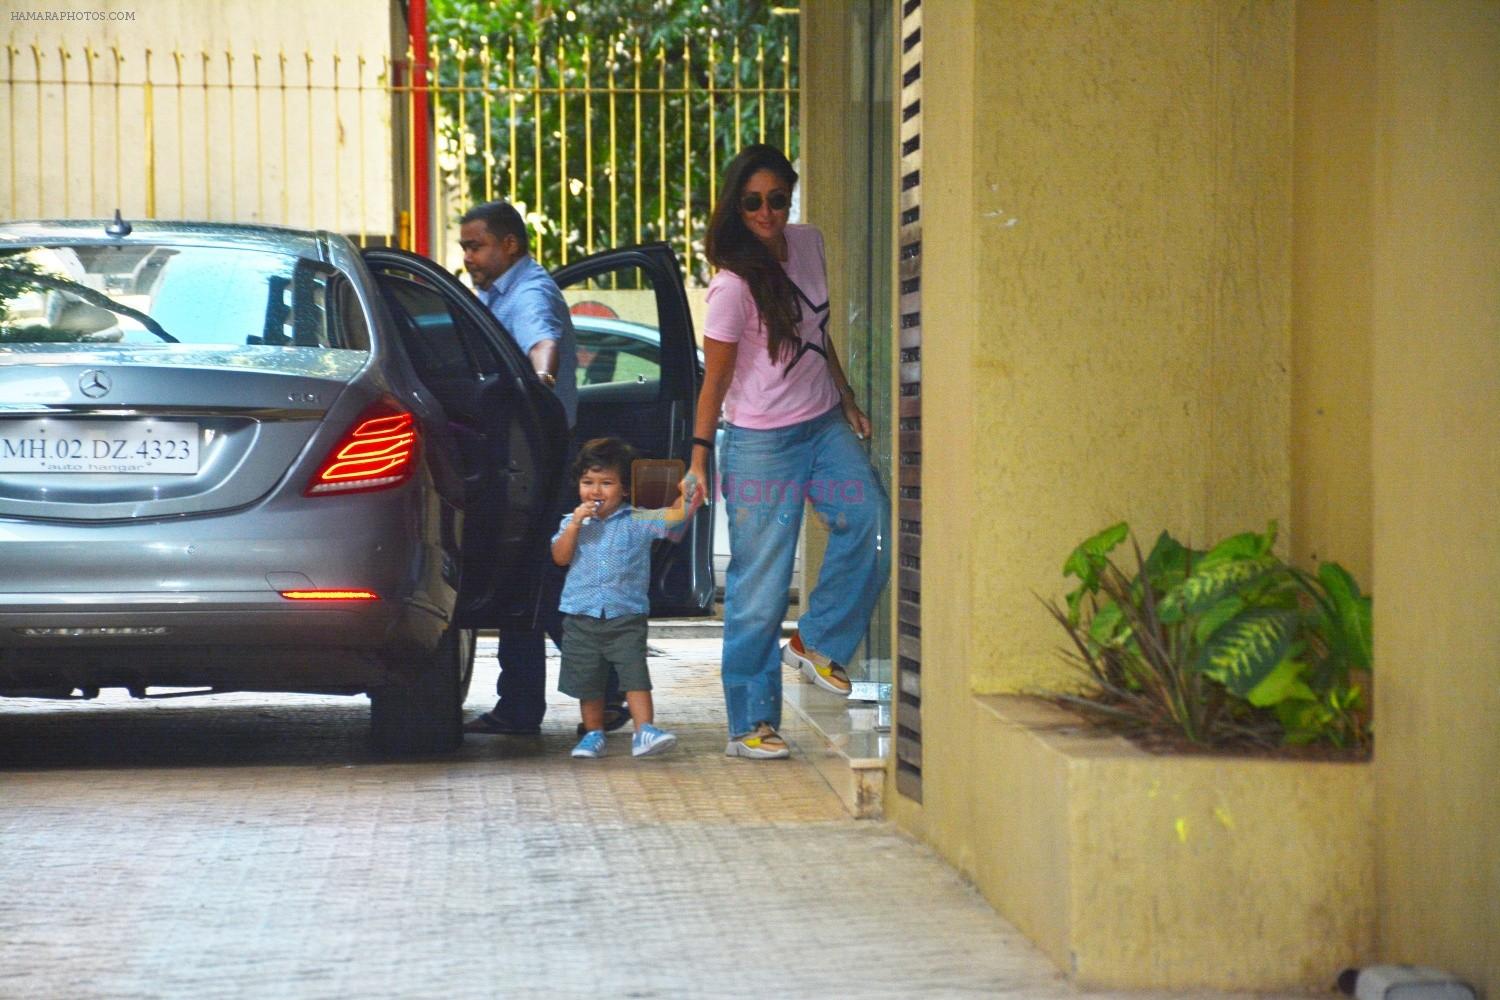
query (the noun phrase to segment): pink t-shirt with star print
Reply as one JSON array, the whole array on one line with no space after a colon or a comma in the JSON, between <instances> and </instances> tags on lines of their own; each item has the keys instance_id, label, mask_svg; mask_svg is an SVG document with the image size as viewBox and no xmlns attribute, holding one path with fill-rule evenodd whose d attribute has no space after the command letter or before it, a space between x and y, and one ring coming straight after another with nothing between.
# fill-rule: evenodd
<instances>
[{"instance_id":1,"label":"pink t-shirt with star print","mask_svg":"<svg viewBox=\"0 0 1500 1000\"><path fill-rule=\"evenodd\" d=\"M788 258L783 267L800 297L801 318L798 328L801 343L779 363L773 363L768 352L768 337L746 280L729 271L719 271L711 281L706 294L707 312L703 336L722 342L738 344L734 375L724 402L724 418L736 426L754 429L781 428L820 416L840 404L840 399L827 366L827 329L829 309L823 237L812 225L790 224L785 228Z\"/></svg>"}]
</instances>

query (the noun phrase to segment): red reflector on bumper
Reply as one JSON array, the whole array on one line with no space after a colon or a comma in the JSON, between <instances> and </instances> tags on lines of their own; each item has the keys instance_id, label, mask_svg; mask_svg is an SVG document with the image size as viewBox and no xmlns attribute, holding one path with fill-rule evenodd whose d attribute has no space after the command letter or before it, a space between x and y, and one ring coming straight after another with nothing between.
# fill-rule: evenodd
<instances>
[{"instance_id":1,"label":"red reflector on bumper","mask_svg":"<svg viewBox=\"0 0 1500 1000\"><path fill-rule=\"evenodd\" d=\"M295 600L379 600L378 595L368 590L347 589L343 590L333 589L321 589L317 590L301 590L281 591L280 595L286 599Z\"/></svg>"}]
</instances>

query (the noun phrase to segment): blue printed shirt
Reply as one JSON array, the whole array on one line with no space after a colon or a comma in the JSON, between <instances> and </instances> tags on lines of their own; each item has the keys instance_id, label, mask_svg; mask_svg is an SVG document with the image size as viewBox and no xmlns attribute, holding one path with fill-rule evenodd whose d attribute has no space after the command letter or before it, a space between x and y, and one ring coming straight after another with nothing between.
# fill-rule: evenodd
<instances>
[{"instance_id":1,"label":"blue printed shirt","mask_svg":"<svg viewBox=\"0 0 1500 1000\"><path fill-rule=\"evenodd\" d=\"M665 520L663 511L634 509L630 504L623 504L604 520L593 518L579 528L574 555L569 567L559 607L565 613L601 618L613 618L649 613L650 556L652 543L661 538L680 539L691 522L691 517L674 523ZM553 541L562 535L574 517L571 512L563 517Z\"/></svg>"},{"instance_id":2,"label":"blue printed shirt","mask_svg":"<svg viewBox=\"0 0 1500 1000\"><path fill-rule=\"evenodd\" d=\"M554 339L558 344L559 363L554 391L564 406L569 428L576 423L577 391L577 353L576 336L567 304L550 273L527 254L522 257L487 288L477 290L476 295L525 353L544 339Z\"/></svg>"}]
</instances>

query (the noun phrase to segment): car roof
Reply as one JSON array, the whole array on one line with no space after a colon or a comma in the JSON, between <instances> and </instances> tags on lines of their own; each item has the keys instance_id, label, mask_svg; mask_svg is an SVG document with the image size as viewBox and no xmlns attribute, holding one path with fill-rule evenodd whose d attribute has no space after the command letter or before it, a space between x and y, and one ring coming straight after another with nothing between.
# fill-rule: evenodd
<instances>
[{"instance_id":1,"label":"car roof","mask_svg":"<svg viewBox=\"0 0 1500 1000\"><path fill-rule=\"evenodd\" d=\"M343 239L330 233L267 225L207 222L144 220L131 222L132 230L127 236L111 236L105 229L113 223L105 219L70 219L0 222L0 246L32 245L41 242L56 244L99 244L166 243L174 245L230 246L271 251L317 259L328 259L328 242Z\"/></svg>"}]
</instances>

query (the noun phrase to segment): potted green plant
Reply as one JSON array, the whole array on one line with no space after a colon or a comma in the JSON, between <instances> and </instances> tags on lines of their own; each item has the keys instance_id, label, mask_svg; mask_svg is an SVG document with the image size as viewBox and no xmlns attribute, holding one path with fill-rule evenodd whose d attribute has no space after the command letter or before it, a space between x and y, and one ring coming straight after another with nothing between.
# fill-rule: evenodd
<instances>
[{"instance_id":1,"label":"potted green plant","mask_svg":"<svg viewBox=\"0 0 1500 1000\"><path fill-rule=\"evenodd\" d=\"M1064 603L1047 602L1048 609L1066 630L1074 646L1067 655L1087 678L1083 689L1050 697L1089 719L1134 736L1201 747L1266 747L1282 744L1322 744L1358 752L1367 750L1371 736L1368 691L1371 663L1372 602L1342 566L1324 561L1314 575L1286 563L1272 552L1277 526L1227 538L1205 550L1191 549L1164 531L1144 557L1124 521L1087 538L1066 560L1064 574L1079 581ZM1121 567L1111 554L1129 538L1135 553L1134 571Z\"/></svg>"},{"instance_id":2,"label":"potted green plant","mask_svg":"<svg viewBox=\"0 0 1500 1000\"><path fill-rule=\"evenodd\" d=\"M1328 562L1309 574L1274 554L1276 527L1235 535L1199 550L1163 532L1145 554L1123 522L1085 539L1065 560L1072 591L1047 605L1070 637L1068 657L1082 669L1076 688L1039 699L999 695L976 698L976 714L996 762L1009 770L979 808L1002 836L982 861L994 878L1023 888L1008 897L1011 918L1081 985L1126 988L1257 990L1311 989L1330 968L1363 964L1374 950L1374 779L1370 765L1371 601L1343 568Z\"/></svg>"}]
</instances>

